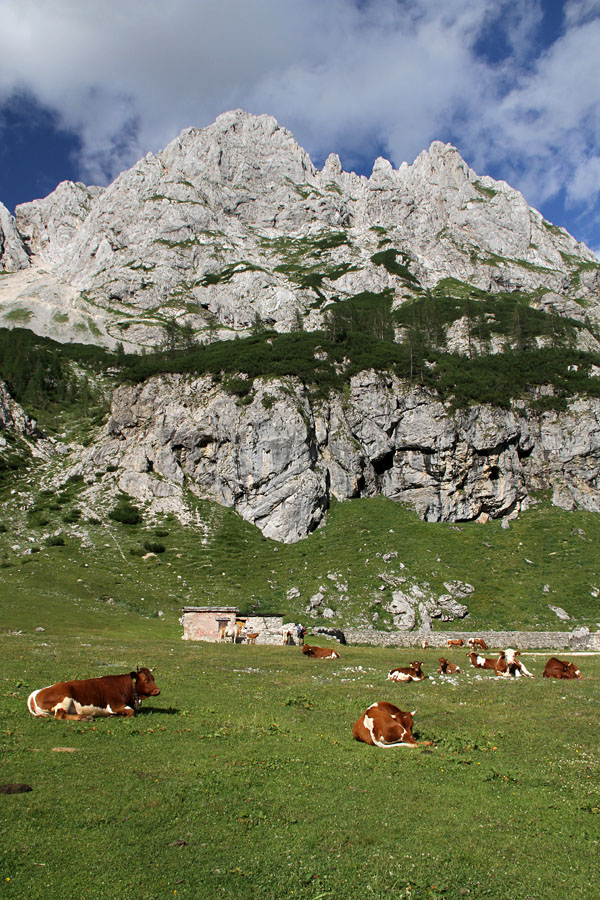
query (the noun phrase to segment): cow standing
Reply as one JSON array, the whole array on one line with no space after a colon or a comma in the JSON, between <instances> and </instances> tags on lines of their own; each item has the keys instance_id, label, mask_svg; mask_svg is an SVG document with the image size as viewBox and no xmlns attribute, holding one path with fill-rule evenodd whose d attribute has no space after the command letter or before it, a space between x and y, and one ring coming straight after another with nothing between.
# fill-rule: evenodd
<instances>
[{"instance_id":1,"label":"cow standing","mask_svg":"<svg viewBox=\"0 0 600 900\"><path fill-rule=\"evenodd\" d=\"M132 716L140 708L142 699L151 696L158 696L160 692L149 669L143 666L136 671L121 675L108 675L96 678L59 682L55 684L32 692L27 701L28 708L31 714L38 717L48 717L53 716L58 719L79 720L88 720L97 716Z\"/></svg>"},{"instance_id":2,"label":"cow standing","mask_svg":"<svg viewBox=\"0 0 600 900\"><path fill-rule=\"evenodd\" d=\"M413 721L413 712L404 712L391 703L378 701L372 704L356 722L353 727L353 735L355 739L377 747L387 749L397 747L417 747L417 742L412 733Z\"/></svg>"},{"instance_id":3,"label":"cow standing","mask_svg":"<svg viewBox=\"0 0 600 900\"><path fill-rule=\"evenodd\" d=\"M483 638L472 638L468 640L468 644L474 652L476 649L487 650L488 646Z\"/></svg>"}]
</instances>

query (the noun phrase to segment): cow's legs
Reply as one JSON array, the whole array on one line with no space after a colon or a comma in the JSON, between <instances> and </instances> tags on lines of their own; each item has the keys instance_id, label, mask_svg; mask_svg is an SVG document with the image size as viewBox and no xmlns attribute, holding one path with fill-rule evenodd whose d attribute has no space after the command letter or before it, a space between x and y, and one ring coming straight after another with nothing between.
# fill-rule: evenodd
<instances>
[{"instance_id":1,"label":"cow's legs","mask_svg":"<svg viewBox=\"0 0 600 900\"><path fill-rule=\"evenodd\" d=\"M112 710L111 715L121 716L128 717L134 716L135 710L128 706L124 705L116 709Z\"/></svg>"},{"instance_id":2,"label":"cow's legs","mask_svg":"<svg viewBox=\"0 0 600 900\"><path fill-rule=\"evenodd\" d=\"M86 721L92 721L93 716L86 715L82 715L74 713L70 713L66 711L63 707L60 707L55 710L55 718L59 720Z\"/></svg>"}]
</instances>

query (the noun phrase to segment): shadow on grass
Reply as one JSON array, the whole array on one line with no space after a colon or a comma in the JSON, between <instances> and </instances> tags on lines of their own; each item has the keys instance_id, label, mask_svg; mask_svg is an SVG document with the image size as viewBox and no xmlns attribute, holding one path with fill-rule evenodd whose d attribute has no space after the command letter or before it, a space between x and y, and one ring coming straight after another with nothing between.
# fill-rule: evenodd
<instances>
[{"instance_id":1,"label":"shadow on grass","mask_svg":"<svg viewBox=\"0 0 600 900\"><path fill-rule=\"evenodd\" d=\"M136 716L144 716L157 714L160 715L175 715L179 714L179 709L171 707L167 708L154 707L150 707L145 709L143 708L137 711Z\"/></svg>"}]
</instances>

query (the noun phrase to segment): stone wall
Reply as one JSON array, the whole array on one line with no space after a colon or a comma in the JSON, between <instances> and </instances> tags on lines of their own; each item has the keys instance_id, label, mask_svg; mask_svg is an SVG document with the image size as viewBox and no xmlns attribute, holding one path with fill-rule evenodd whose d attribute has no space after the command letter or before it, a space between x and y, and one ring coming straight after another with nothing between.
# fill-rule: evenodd
<instances>
[{"instance_id":1,"label":"stone wall","mask_svg":"<svg viewBox=\"0 0 600 900\"><path fill-rule=\"evenodd\" d=\"M281 645L283 640L282 633L283 621L283 617L279 616L249 616L246 621L246 625L245 629L248 634L259 632L255 644L268 645Z\"/></svg>"},{"instance_id":2,"label":"stone wall","mask_svg":"<svg viewBox=\"0 0 600 900\"><path fill-rule=\"evenodd\" d=\"M377 646L420 647L422 640L427 640L429 647L447 649L447 640L463 638L465 645L470 638L483 638L490 648L501 648L512 647L516 649L583 650L600 651L600 632L591 633L585 628L580 628L570 632L479 631L475 632L455 631L446 631L437 633L411 632L383 632L367 629L346 629L344 633L348 644L366 644Z\"/></svg>"}]
</instances>

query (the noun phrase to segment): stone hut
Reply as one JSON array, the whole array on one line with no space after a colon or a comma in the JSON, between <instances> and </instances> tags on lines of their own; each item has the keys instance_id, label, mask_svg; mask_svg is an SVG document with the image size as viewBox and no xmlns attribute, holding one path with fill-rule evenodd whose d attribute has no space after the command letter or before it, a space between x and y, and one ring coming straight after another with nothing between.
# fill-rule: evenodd
<instances>
[{"instance_id":1,"label":"stone hut","mask_svg":"<svg viewBox=\"0 0 600 900\"><path fill-rule=\"evenodd\" d=\"M237 624L247 633L257 633L256 644L282 645L283 641L283 617L278 615L262 616L240 616L238 607L204 607L188 606L183 608L180 621L183 627L182 640L217 642L221 639L221 631L222 627L229 628Z\"/></svg>"}]
</instances>

